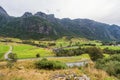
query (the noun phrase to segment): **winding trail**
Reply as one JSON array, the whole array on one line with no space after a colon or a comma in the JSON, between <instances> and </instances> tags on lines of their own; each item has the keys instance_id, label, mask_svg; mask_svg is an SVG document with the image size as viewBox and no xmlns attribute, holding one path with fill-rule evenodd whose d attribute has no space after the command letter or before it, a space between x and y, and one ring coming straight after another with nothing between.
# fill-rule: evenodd
<instances>
[{"instance_id":1,"label":"winding trail","mask_svg":"<svg viewBox=\"0 0 120 80\"><path fill-rule=\"evenodd\" d=\"M11 60L8 56L12 51L12 46L10 46L9 50L6 54L5 52L4 58L7 60Z\"/></svg>"}]
</instances>

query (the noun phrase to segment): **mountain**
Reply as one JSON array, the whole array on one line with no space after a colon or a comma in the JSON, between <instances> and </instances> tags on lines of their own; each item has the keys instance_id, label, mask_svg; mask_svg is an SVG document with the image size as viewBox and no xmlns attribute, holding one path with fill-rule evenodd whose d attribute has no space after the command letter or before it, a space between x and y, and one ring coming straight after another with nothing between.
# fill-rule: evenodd
<instances>
[{"instance_id":1,"label":"mountain","mask_svg":"<svg viewBox=\"0 0 120 80\"><path fill-rule=\"evenodd\" d=\"M66 30L62 27L60 27L60 25L56 23L56 24L51 23L50 21L53 21L49 19L52 19L50 18L54 16L50 15L46 15L46 14L44 15L40 12L39 12L34 15L31 15L33 14L29 12L25 12L21 17L12 17L8 15L5 15L1 12L3 16L2 17L1 19L0 17L0 36L8 37L12 37L26 39L39 39L43 38L50 39L56 39L61 37L64 36L72 35L70 31ZM4 11L5 14L5 10L1 10ZM49 21L47 19L48 17Z\"/></svg>"},{"instance_id":2,"label":"mountain","mask_svg":"<svg viewBox=\"0 0 120 80\"><path fill-rule=\"evenodd\" d=\"M111 25L103 23L97 22L92 20L86 19L76 19L72 20L68 19L62 19L61 22L61 24L69 30L78 35L81 37L84 37L89 39L102 40L106 41L105 40L107 41L108 40L120 40L120 27L116 25Z\"/></svg>"},{"instance_id":3,"label":"mountain","mask_svg":"<svg viewBox=\"0 0 120 80\"><path fill-rule=\"evenodd\" d=\"M65 18L61 19L55 18L54 14L46 14L42 12L38 12L33 15L33 14L29 12L25 12L21 17L13 17L9 16L5 10L1 7L0 8L0 36L11 37L26 39L55 39L60 38L64 36L73 37L80 37L89 39L93 40L97 40L108 41L113 40L120 41L120 26L115 25L111 25L103 23L98 22L93 20L85 19L74 19L72 20L68 18Z\"/></svg>"},{"instance_id":4,"label":"mountain","mask_svg":"<svg viewBox=\"0 0 120 80\"><path fill-rule=\"evenodd\" d=\"M0 15L5 16L9 16L5 10L0 6Z\"/></svg>"},{"instance_id":5,"label":"mountain","mask_svg":"<svg viewBox=\"0 0 120 80\"><path fill-rule=\"evenodd\" d=\"M9 19L9 16L5 10L0 6L0 26L1 26L6 23Z\"/></svg>"}]
</instances>

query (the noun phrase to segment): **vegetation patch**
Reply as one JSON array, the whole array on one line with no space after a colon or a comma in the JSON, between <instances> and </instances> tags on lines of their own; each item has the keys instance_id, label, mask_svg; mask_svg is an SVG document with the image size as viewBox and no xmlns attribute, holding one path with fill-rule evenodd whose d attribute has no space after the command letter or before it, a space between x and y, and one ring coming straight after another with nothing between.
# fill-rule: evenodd
<instances>
[{"instance_id":1,"label":"vegetation patch","mask_svg":"<svg viewBox=\"0 0 120 80\"><path fill-rule=\"evenodd\" d=\"M111 75L118 77L120 80L120 54L115 54L107 58L97 60L96 64L96 68L105 70L107 72Z\"/></svg>"},{"instance_id":2,"label":"vegetation patch","mask_svg":"<svg viewBox=\"0 0 120 80\"><path fill-rule=\"evenodd\" d=\"M52 50L46 48L42 48L36 47L29 45L16 45L18 46L14 46L13 51L13 53L16 53L19 59L20 58L36 58L36 55L39 54L41 58L42 57L49 56L54 56L54 53L53 55Z\"/></svg>"},{"instance_id":3,"label":"vegetation patch","mask_svg":"<svg viewBox=\"0 0 120 80\"><path fill-rule=\"evenodd\" d=\"M59 61L50 61L44 58L44 59L41 60L36 62L36 64L35 62L36 68L41 69L66 69L67 67L67 65L66 64Z\"/></svg>"},{"instance_id":4,"label":"vegetation patch","mask_svg":"<svg viewBox=\"0 0 120 80\"><path fill-rule=\"evenodd\" d=\"M5 53L9 50L9 46L0 44L0 59L3 59Z\"/></svg>"}]
</instances>

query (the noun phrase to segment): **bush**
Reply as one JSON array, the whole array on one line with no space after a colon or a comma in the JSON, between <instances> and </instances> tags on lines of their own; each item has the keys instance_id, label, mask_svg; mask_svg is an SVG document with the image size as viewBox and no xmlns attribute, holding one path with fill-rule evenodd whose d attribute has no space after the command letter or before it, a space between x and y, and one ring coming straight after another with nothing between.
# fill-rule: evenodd
<instances>
[{"instance_id":1,"label":"bush","mask_svg":"<svg viewBox=\"0 0 120 80\"><path fill-rule=\"evenodd\" d=\"M12 68L14 65L14 64L17 60L17 55L15 53L11 53L7 56L11 59L7 61L7 66L8 68Z\"/></svg>"},{"instance_id":2,"label":"bush","mask_svg":"<svg viewBox=\"0 0 120 80\"><path fill-rule=\"evenodd\" d=\"M41 69L63 69L67 68L67 65L66 64L59 61L50 61L44 58L45 59L40 60L36 62L35 63L36 68Z\"/></svg>"},{"instance_id":3,"label":"bush","mask_svg":"<svg viewBox=\"0 0 120 80\"><path fill-rule=\"evenodd\" d=\"M83 54L85 52L81 49L83 48L71 49L63 49L62 48L54 50L54 52L56 55L57 56L77 56Z\"/></svg>"},{"instance_id":4,"label":"bush","mask_svg":"<svg viewBox=\"0 0 120 80\"><path fill-rule=\"evenodd\" d=\"M39 58L40 56L40 54L38 52L36 55L36 58Z\"/></svg>"},{"instance_id":5,"label":"bush","mask_svg":"<svg viewBox=\"0 0 120 80\"><path fill-rule=\"evenodd\" d=\"M55 46L57 44L55 43L48 43L48 46Z\"/></svg>"},{"instance_id":6,"label":"bush","mask_svg":"<svg viewBox=\"0 0 120 80\"><path fill-rule=\"evenodd\" d=\"M11 59L12 62L16 62L17 60L17 55L15 53L11 53L7 56Z\"/></svg>"},{"instance_id":7,"label":"bush","mask_svg":"<svg viewBox=\"0 0 120 80\"><path fill-rule=\"evenodd\" d=\"M105 70L105 71L111 75L118 77L120 80L120 54L114 54L116 55L112 55L111 57L97 60L96 63L96 68Z\"/></svg>"},{"instance_id":8,"label":"bush","mask_svg":"<svg viewBox=\"0 0 120 80\"><path fill-rule=\"evenodd\" d=\"M103 53L102 49L95 47L88 47L90 48L86 48L85 51L87 53L90 55L91 60L96 61L96 60L104 57L103 54Z\"/></svg>"},{"instance_id":9,"label":"bush","mask_svg":"<svg viewBox=\"0 0 120 80\"><path fill-rule=\"evenodd\" d=\"M106 49L103 49L104 53L111 54L109 55L115 54L119 54L120 52L120 50L113 50L108 48L104 48Z\"/></svg>"}]
</instances>

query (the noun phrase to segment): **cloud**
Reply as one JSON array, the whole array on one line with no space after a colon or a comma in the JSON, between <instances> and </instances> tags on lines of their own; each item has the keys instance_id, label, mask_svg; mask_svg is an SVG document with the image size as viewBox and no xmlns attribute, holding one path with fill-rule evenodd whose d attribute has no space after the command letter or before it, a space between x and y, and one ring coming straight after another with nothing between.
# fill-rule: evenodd
<instances>
[{"instance_id":1,"label":"cloud","mask_svg":"<svg viewBox=\"0 0 120 80\"><path fill-rule=\"evenodd\" d=\"M61 18L68 17L73 19L76 18L87 18L102 22L108 23L111 24L116 24L120 25L120 15L119 17L120 11L120 0L0 0L0 6L1 6L6 9L6 10L10 15L15 16L21 16L24 12L28 11L33 13L34 14L36 12L41 11L47 13L51 13L56 15L56 17Z\"/></svg>"}]
</instances>

